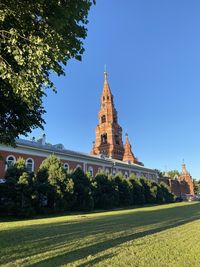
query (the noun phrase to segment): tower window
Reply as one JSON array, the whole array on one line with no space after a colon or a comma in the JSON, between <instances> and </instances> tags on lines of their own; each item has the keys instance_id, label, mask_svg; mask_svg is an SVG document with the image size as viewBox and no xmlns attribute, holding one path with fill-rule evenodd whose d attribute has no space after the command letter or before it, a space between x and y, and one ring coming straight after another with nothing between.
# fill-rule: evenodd
<instances>
[{"instance_id":1,"label":"tower window","mask_svg":"<svg viewBox=\"0 0 200 267\"><path fill-rule=\"evenodd\" d=\"M106 121L106 116L104 114L101 118L101 123L105 123Z\"/></svg>"},{"instance_id":2,"label":"tower window","mask_svg":"<svg viewBox=\"0 0 200 267\"><path fill-rule=\"evenodd\" d=\"M105 97L103 95L103 101L105 101Z\"/></svg>"},{"instance_id":3,"label":"tower window","mask_svg":"<svg viewBox=\"0 0 200 267\"><path fill-rule=\"evenodd\" d=\"M109 96L107 96L107 100L109 100Z\"/></svg>"},{"instance_id":4,"label":"tower window","mask_svg":"<svg viewBox=\"0 0 200 267\"><path fill-rule=\"evenodd\" d=\"M102 134L101 137L101 143L103 144L107 144L107 134Z\"/></svg>"},{"instance_id":5,"label":"tower window","mask_svg":"<svg viewBox=\"0 0 200 267\"><path fill-rule=\"evenodd\" d=\"M115 135L115 142L118 146L120 143L119 144L119 139L118 135Z\"/></svg>"}]
</instances>

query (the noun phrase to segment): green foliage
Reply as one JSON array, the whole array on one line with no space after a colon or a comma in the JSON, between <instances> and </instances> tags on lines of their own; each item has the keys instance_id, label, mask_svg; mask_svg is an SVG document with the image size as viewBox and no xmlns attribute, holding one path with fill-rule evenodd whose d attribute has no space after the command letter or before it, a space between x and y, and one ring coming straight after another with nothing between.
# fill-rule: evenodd
<instances>
[{"instance_id":1,"label":"green foliage","mask_svg":"<svg viewBox=\"0 0 200 267\"><path fill-rule=\"evenodd\" d=\"M73 172L69 173L64 170L62 161L53 154L43 161L36 175L26 172L25 161L20 157L15 164L7 170L6 177L6 183L0 185L0 210L7 214L22 216L30 216L35 213L49 213L61 211L71 211L69 210L87 211L95 209L106 209L122 207L126 207L132 205L141 205L151 203L169 203L174 201L174 196L171 192L168 186L164 183L157 184L156 182L150 181L145 178L139 178L132 174L128 179L124 177L122 173L117 173L114 177L103 172L99 173L93 178L89 173L84 173L81 168L77 168Z\"/></svg>"},{"instance_id":2,"label":"green foliage","mask_svg":"<svg viewBox=\"0 0 200 267\"><path fill-rule=\"evenodd\" d=\"M195 194L200 194L200 181L196 179L193 179L194 191Z\"/></svg>"},{"instance_id":3,"label":"green foliage","mask_svg":"<svg viewBox=\"0 0 200 267\"><path fill-rule=\"evenodd\" d=\"M94 200L92 194L92 188L91 181L89 176L83 172L81 168L77 168L72 174L72 178L74 185L73 202L72 209L81 211L92 210L94 206Z\"/></svg>"},{"instance_id":4,"label":"green foliage","mask_svg":"<svg viewBox=\"0 0 200 267\"><path fill-rule=\"evenodd\" d=\"M174 179L175 176L179 176L180 174L178 170L172 170L167 172L168 176L172 179Z\"/></svg>"},{"instance_id":5,"label":"green foliage","mask_svg":"<svg viewBox=\"0 0 200 267\"><path fill-rule=\"evenodd\" d=\"M46 205L45 203L44 205L44 199L48 199L47 200L47 206L50 208L54 208L56 209L63 206L65 207L69 205L70 204L65 202L68 198L68 195L72 194L73 190L73 183L71 178L67 176L62 163L55 155L52 155L43 161L40 167L36 177L37 197L39 206L41 206Z\"/></svg>"},{"instance_id":6,"label":"green foliage","mask_svg":"<svg viewBox=\"0 0 200 267\"><path fill-rule=\"evenodd\" d=\"M156 199L157 189L150 181L143 177L140 180L140 181L142 185L144 190L145 202L148 203L156 203Z\"/></svg>"},{"instance_id":7,"label":"green foliage","mask_svg":"<svg viewBox=\"0 0 200 267\"><path fill-rule=\"evenodd\" d=\"M114 182L114 180L109 176L105 173L101 172L103 173L97 173L94 180L94 207L98 209L106 209L111 208L118 205L115 204L118 203L118 196L117 198L118 193L118 189Z\"/></svg>"},{"instance_id":8,"label":"green foliage","mask_svg":"<svg viewBox=\"0 0 200 267\"><path fill-rule=\"evenodd\" d=\"M159 184L163 193L164 201L164 203L169 203L174 202L175 197L171 191L168 185L163 182L162 182Z\"/></svg>"},{"instance_id":9,"label":"green foliage","mask_svg":"<svg viewBox=\"0 0 200 267\"><path fill-rule=\"evenodd\" d=\"M2 191L4 199L5 204L4 207L4 211L9 214L13 214L17 216L24 216L29 215L31 214L32 202L32 198L34 190L33 178L33 174L27 172L26 170L25 163L24 159L20 158L19 158L13 166L9 168L8 169L5 176L6 180L6 183L2 185Z\"/></svg>"},{"instance_id":10,"label":"green foliage","mask_svg":"<svg viewBox=\"0 0 200 267\"><path fill-rule=\"evenodd\" d=\"M118 206L122 206L122 207L131 205L132 203L132 188L130 182L124 177L122 173L117 173L113 180L114 180L115 186L117 187L118 197Z\"/></svg>"},{"instance_id":11,"label":"green foliage","mask_svg":"<svg viewBox=\"0 0 200 267\"><path fill-rule=\"evenodd\" d=\"M134 175L133 174L128 178L130 179L128 179L131 185L131 204L136 205L144 204L145 203L145 199L144 190L143 186L139 178L138 178Z\"/></svg>"},{"instance_id":12,"label":"green foliage","mask_svg":"<svg viewBox=\"0 0 200 267\"><path fill-rule=\"evenodd\" d=\"M52 88L55 92L55 87L49 76L52 71L58 75L64 75L64 70L63 65L66 65L69 59L74 58L80 60L84 51L83 42L87 34L86 24L88 23L87 17L91 6L94 1L90 0L46 1L41 0L29 1L20 0L16 2L15 0L2 0L0 6L0 44L1 48L0 63L0 143L15 144L15 138L20 134L25 134L35 127L42 127L44 110L42 103L42 97L45 96L45 88Z\"/></svg>"}]
</instances>

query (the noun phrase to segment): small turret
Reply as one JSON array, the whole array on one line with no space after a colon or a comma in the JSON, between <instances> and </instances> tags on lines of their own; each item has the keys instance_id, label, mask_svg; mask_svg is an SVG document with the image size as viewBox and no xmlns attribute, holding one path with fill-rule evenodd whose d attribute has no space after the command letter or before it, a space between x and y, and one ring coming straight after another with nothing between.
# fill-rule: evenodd
<instances>
[{"instance_id":1,"label":"small turret","mask_svg":"<svg viewBox=\"0 0 200 267\"><path fill-rule=\"evenodd\" d=\"M136 159L132 151L132 148L130 142L129 143L128 133L126 133L126 139L124 147L124 152L123 161L132 162L130 163L135 163L136 161Z\"/></svg>"}]
</instances>

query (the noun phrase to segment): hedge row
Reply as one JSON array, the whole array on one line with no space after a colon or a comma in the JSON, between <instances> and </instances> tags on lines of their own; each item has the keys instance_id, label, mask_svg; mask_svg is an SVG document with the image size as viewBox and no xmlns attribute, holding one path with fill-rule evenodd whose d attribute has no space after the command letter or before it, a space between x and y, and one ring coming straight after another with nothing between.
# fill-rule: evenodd
<instances>
[{"instance_id":1,"label":"hedge row","mask_svg":"<svg viewBox=\"0 0 200 267\"><path fill-rule=\"evenodd\" d=\"M94 209L109 209L114 208L157 203L159 204L173 202L175 197L170 191L166 184L150 181L143 177L139 178L132 174L129 178L125 178L122 173L118 173L114 176L102 172L97 174L95 177L91 177L89 173L85 173L79 168L69 173L64 170L62 162L54 155L52 155L43 161L37 174L28 173L25 166L25 162L22 158L18 159L14 166L8 169L6 175L6 183L0 185L0 211L6 215L23 216L30 216L43 213L51 213L63 211L90 211Z\"/></svg>"}]
</instances>

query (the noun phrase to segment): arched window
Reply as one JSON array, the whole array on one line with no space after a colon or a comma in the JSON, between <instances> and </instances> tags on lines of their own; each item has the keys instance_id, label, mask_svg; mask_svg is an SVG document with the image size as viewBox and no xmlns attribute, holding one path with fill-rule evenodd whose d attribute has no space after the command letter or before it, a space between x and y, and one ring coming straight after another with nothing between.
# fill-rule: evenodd
<instances>
[{"instance_id":1,"label":"arched window","mask_svg":"<svg viewBox=\"0 0 200 267\"><path fill-rule=\"evenodd\" d=\"M120 144L119 141L119 136L117 135L115 135L115 142L118 146Z\"/></svg>"},{"instance_id":2,"label":"arched window","mask_svg":"<svg viewBox=\"0 0 200 267\"><path fill-rule=\"evenodd\" d=\"M98 173L102 172L103 170L100 166L98 169Z\"/></svg>"},{"instance_id":3,"label":"arched window","mask_svg":"<svg viewBox=\"0 0 200 267\"><path fill-rule=\"evenodd\" d=\"M106 168L105 171L108 175L110 173L109 168Z\"/></svg>"},{"instance_id":4,"label":"arched window","mask_svg":"<svg viewBox=\"0 0 200 267\"><path fill-rule=\"evenodd\" d=\"M93 177L93 167L90 166L89 168L89 172L92 177Z\"/></svg>"},{"instance_id":5,"label":"arched window","mask_svg":"<svg viewBox=\"0 0 200 267\"><path fill-rule=\"evenodd\" d=\"M15 164L16 160L16 159L13 155L9 155L6 160L6 165L7 163L6 168L7 169L11 167Z\"/></svg>"},{"instance_id":6,"label":"arched window","mask_svg":"<svg viewBox=\"0 0 200 267\"><path fill-rule=\"evenodd\" d=\"M101 143L103 144L107 144L107 134L105 133L106 134L102 134L101 137Z\"/></svg>"},{"instance_id":7,"label":"arched window","mask_svg":"<svg viewBox=\"0 0 200 267\"><path fill-rule=\"evenodd\" d=\"M78 164L76 167L76 170L78 168L82 169L82 166Z\"/></svg>"},{"instance_id":8,"label":"arched window","mask_svg":"<svg viewBox=\"0 0 200 267\"><path fill-rule=\"evenodd\" d=\"M116 173L116 169L113 169L112 174L115 175Z\"/></svg>"},{"instance_id":9,"label":"arched window","mask_svg":"<svg viewBox=\"0 0 200 267\"><path fill-rule=\"evenodd\" d=\"M69 170L69 164L68 163L64 163L63 168L64 166L65 171L68 172Z\"/></svg>"},{"instance_id":10,"label":"arched window","mask_svg":"<svg viewBox=\"0 0 200 267\"><path fill-rule=\"evenodd\" d=\"M106 116L104 114L101 118L101 123L105 123L106 121Z\"/></svg>"},{"instance_id":11,"label":"arched window","mask_svg":"<svg viewBox=\"0 0 200 267\"><path fill-rule=\"evenodd\" d=\"M33 172L34 170L34 163L33 159L29 158L26 160L26 168L28 172Z\"/></svg>"}]
</instances>

